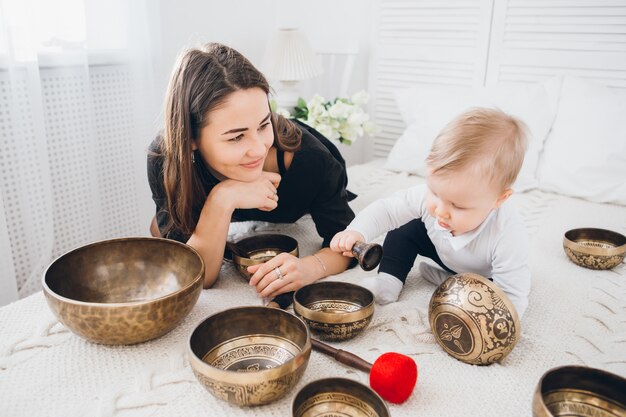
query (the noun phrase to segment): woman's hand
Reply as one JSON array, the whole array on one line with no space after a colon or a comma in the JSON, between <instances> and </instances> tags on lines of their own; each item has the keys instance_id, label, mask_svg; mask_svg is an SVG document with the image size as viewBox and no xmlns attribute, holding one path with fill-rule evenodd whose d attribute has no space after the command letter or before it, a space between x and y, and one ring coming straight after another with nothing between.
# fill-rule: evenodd
<instances>
[{"instance_id":1,"label":"woman's hand","mask_svg":"<svg viewBox=\"0 0 626 417\"><path fill-rule=\"evenodd\" d=\"M351 230L344 230L344 231L337 233L333 238L330 243L330 249L336 252L341 252L344 256L353 257L352 250L354 244L358 241L365 241L364 237L361 233Z\"/></svg>"},{"instance_id":2,"label":"woman's hand","mask_svg":"<svg viewBox=\"0 0 626 417\"><path fill-rule=\"evenodd\" d=\"M263 297L274 297L279 294L296 290L315 281L317 274L312 273L311 268L321 268L315 259L311 257L301 258L296 257L288 253L281 253L263 264L253 265L248 267L248 271L253 273L249 283L256 287L257 292Z\"/></svg>"},{"instance_id":3,"label":"woman's hand","mask_svg":"<svg viewBox=\"0 0 626 417\"><path fill-rule=\"evenodd\" d=\"M236 180L228 179L222 181L214 187L220 195L220 200L227 202L231 205L232 209L257 209L265 211L270 211L276 208L278 204L277 188L281 179L280 175L276 173L264 171L257 180L250 182L245 182Z\"/></svg>"}]
</instances>

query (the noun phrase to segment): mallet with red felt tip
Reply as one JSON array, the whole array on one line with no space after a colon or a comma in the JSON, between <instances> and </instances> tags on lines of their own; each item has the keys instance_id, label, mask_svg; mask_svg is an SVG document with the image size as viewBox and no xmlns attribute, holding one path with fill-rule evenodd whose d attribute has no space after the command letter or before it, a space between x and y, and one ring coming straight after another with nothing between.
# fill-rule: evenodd
<instances>
[{"instance_id":1,"label":"mallet with red felt tip","mask_svg":"<svg viewBox=\"0 0 626 417\"><path fill-rule=\"evenodd\" d=\"M418 372L417 366L414 360L407 356L397 353L390 352L382 355L372 364L352 353L336 348L314 339L311 339L313 349L319 352L332 357L339 362L354 368L361 370L370 374L370 387L375 391L384 399L390 402L399 404L407 400L411 394L417 382Z\"/></svg>"}]
</instances>

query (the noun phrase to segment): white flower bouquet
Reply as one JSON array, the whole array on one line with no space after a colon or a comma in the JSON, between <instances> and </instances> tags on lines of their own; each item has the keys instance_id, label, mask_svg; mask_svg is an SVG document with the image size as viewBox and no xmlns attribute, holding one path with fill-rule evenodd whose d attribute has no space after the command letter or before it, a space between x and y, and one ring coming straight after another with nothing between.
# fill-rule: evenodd
<instances>
[{"instance_id":1,"label":"white flower bouquet","mask_svg":"<svg viewBox=\"0 0 626 417\"><path fill-rule=\"evenodd\" d=\"M293 117L309 125L331 140L337 140L344 144L349 145L365 134L374 134L377 130L376 125L370 120L370 116L365 112L362 106L369 100L369 96L364 90L355 94L350 99L338 97L331 101L327 101L317 94L308 102L299 97L293 116L283 109L277 109L278 113L286 117Z\"/></svg>"}]
</instances>

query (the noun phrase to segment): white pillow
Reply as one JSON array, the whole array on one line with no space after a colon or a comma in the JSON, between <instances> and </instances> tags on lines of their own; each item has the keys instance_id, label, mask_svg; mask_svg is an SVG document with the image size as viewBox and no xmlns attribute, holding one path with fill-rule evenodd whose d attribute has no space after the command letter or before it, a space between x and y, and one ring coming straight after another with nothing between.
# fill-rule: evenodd
<instances>
[{"instance_id":1,"label":"white pillow","mask_svg":"<svg viewBox=\"0 0 626 417\"><path fill-rule=\"evenodd\" d=\"M596 202L610 202L626 205L626 91L602 86L577 77L565 76L561 91L559 107L554 123L546 141L544 152L541 157L538 173L541 189L586 199Z\"/></svg>"},{"instance_id":2,"label":"white pillow","mask_svg":"<svg viewBox=\"0 0 626 417\"><path fill-rule=\"evenodd\" d=\"M401 115L408 127L394 145L387 159L385 168L396 171L403 171L423 176L426 174L425 160L430 150L432 142L444 126L458 115L472 107L496 107L524 121L530 130L528 148L520 174L513 188L517 191L523 191L536 187L538 183L536 175L539 154L556 113L561 79L554 77L545 82L526 85L501 85L490 88L474 88L458 86L436 85L421 85L394 92L397 105Z\"/></svg>"}]
</instances>

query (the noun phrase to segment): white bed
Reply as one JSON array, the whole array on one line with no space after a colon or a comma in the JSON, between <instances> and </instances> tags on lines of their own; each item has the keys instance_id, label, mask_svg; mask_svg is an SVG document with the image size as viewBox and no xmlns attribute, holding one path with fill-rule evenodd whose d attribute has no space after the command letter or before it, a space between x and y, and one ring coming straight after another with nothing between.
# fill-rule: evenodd
<instances>
[{"instance_id":1,"label":"white bed","mask_svg":"<svg viewBox=\"0 0 626 417\"><path fill-rule=\"evenodd\" d=\"M608 90L594 95L583 88L567 90L579 98L566 97L560 104L578 103L578 112L570 106L567 114L555 114L544 135L560 133L552 138L541 137L541 147L533 147L535 166L525 172L538 184L525 184L512 198L527 223L531 244L532 289L519 343L502 363L484 367L467 365L449 356L437 345L428 325L427 308L434 287L421 278L414 267L398 302L376 308L372 323L362 335L337 346L373 361L383 352L394 351L411 356L419 365L419 379L413 395L402 405L389 404L392 416L459 416L514 417L531 415L532 394L541 375L550 368L568 364L586 365L626 376L626 266L622 264L610 271L587 270L571 263L562 249L563 232L575 227L600 227L626 234L626 162L625 106L626 60L623 17L626 5L619 1L573 0L569 1L469 0L460 8L458 2L407 2L376 0L378 20L375 29L379 42L373 50L371 71L372 114L383 129L372 145L373 162L349 167L350 189L360 196L351 203L356 212L375 199L424 180L401 170L396 159L386 157L411 120L401 118L393 98L393 90L428 84L458 85L543 82L556 73L580 76L622 92L616 102L604 102ZM214 288L203 292L189 316L168 335L140 345L111 347L92 344L70 333L51 315L41 291L0 309L0 400L6 416L290 416L292 398L307 382L324 377L341 376L367 383L367 376L313 352L303 379L285 398L266 406L242 409L211 397L194 378L184 351L193 326L215 312L237 306L262 304L251 289L228 263ZM303 256L314 252L320 243L310 220L306 218L293 225L244 224L233 228L234 235L252 229L261 232L280 231L298 239ZM327 279L357 283L368 273L355 269ZM601 109L593 124L584 106ZM618 125L606 125L600 121L611 111ZM530 98L525 109L534 109ZM418 93L417 99L433 97Z\"/></svg>"},{"instance_id":2,"label":"white bed","mask_svg":"<svg viewBox=\"0 0 626 417\"><path fill-rule=\"evenodd\" d=\"M513 351L502 363L484 367L467 365L446 354L435 341L428 324L427 305L434 286L421 279L416 268L410 274L399 302L377 307L371 325L361 336L335 346L354 352L372 362L383 352L394 351L411 356L419 365L419 379L413 395L402 405L388 404L393 416L530 416L532 394L541 375L550 368L567 364L591 365L626 377L626 268L623 264L611 271L597 271L580 268L568 260L561 246L563 231L580 226L603 227L622 232L626 231L626 206L600 204L540 191L516 194L513 199L526 221L531 238L533 284L529 307L522 322L522 337ZM214 398L195 380L185 354L187 340L194 325L209 315L226 308L262 303L228 263L214 289L204 291L190 315L170 333L156 340L134 346L108 347L89 343L69 332L55 320L40 292L0 309L0 388L5 416L172 416L177 415L290 416L291 401L298 390L311 380L334 376L352 378L368 385L367 375L344 366L314 351L302 380L285 398L267 406L241 409ZM374 199L423 180L419 177L383 169L384 160L376 160L367 164L351 167L349 171L351 188L360 195L352 204L357 211ZM242 224L233 232L254 229L260 232L279 231L297 237L304 255L314 251L319 244L311 220L306 218L293 225L273 225L258 223ZM356 283L368 273L354 269L329 279Z\"/></svg>"}]
</instances>

